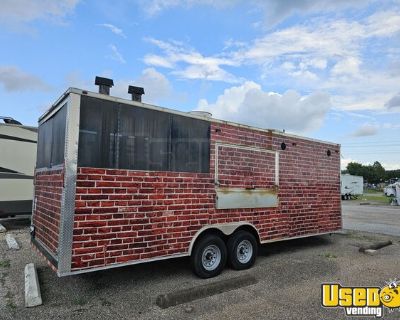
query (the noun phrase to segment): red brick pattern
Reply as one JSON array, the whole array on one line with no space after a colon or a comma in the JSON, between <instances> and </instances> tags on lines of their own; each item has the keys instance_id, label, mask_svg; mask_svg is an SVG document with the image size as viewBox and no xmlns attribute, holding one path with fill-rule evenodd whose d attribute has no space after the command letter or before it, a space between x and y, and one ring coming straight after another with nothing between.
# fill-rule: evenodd
<instances>
[{"instance_id":1,"label":"red brick pattern","mask_svg":"<svg viewBox=\"0 0 400 320\"><path fill-rule=\"evenodd\" d=\"M35 238L44 244L54 256L56 254L58 246L61 205L61 200L64 176L62 168L56 170L52 170L36 172L34 181L36 205L33 217L33 224L35 227Z\"/></svg>"},{"instance_id":2,"label":"red brick pattern","mask_svg":"<svg viewBox=\"0 0 400 320\"><path fill-rule=\"evenodd\" d=\"M274 186L275 182L275 154L254 150L248 150L238 147L220 145L218 148L218 181L220 187L262 188L270 188Z\"/></svg>"},{"instance_id":3,"label":"red brick pattern","mask_svg":"<svg viewBox=\"0 0 400 320\"><path fill-rule=\"evenodd\" d=\"M205 225L218 223L239 222L249 222L257 227L262 241L285 238L317 233L335 231L341 228L339 158L340 151L338 146L296 138L224 124L212 123L211 128L210 174L103 169L91 168L78 168L73 243L72 270L90 268L187 252L191 241L196 232ZM279 204L278 208L237 209L216 210L214 177L215 141L280 151L279 186L278 190ZM272 187L274 183L274 156L254 154L258 161L250 159L242 161L246 154L228 148L217 156L226 183L231 176L240 177L231 186L241 186ZM252 165L258 162L254 170L246 165L247 160ZM281 150L281 142L286 142L287 150ZM332 156L326 155L329 148Z\"/></svg>"}]
</instances>

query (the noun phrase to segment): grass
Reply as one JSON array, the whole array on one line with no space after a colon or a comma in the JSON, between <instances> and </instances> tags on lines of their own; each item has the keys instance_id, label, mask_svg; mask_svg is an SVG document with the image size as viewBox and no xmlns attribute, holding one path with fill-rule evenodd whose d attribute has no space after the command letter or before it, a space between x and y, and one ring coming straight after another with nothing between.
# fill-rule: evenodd
<instances>
[{"instance_id":1,"label":"grass","mask_svg":"<svg viewBox=\"0 0 400 320\"><path fill-rule=\"evenodd\" d=\"M9 308L14 310L17 307L13 301L14 297L14 296L9 290L5 296L7 303L6 301L6 306Z\"/></svg>"},{"instance_id":2,"label":"grass","mask_svg":"<svg viewBox=\"0 0 400 320\"><path fill-rule=\"evenodd\" d=\"M322 256L329 259L333 259L337 258L337 256L331 253L324 253L326 254L321 254L318 256Z\"/></svg>"},{"instance_id":3,"label":"grass","mask_svg":"<svg viewBox=\"0 0 400 320\"><path fill-rule=\"evenodd\" d=\"M10 266L10 260L0 260L0 267L3 268L9 268Z\"/></svg>"},{"instance_id":4,"label":"grass","mask_svg":"<svg viewBox=\"0 0 400 320\"><path fill-rule=\"evenodd\" d=\"M391 200L391 198L384 195L383 192L379 192L368 190L363 195L359 197L359 200L362 202L377 202L385 204L390 204Z\"/></svg>"}]
</instances>

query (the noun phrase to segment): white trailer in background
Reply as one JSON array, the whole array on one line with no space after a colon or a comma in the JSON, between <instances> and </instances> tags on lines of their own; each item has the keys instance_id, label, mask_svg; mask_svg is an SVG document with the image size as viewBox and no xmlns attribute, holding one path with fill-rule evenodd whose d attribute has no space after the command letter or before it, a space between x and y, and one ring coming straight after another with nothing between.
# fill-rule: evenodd
<instances>
[{"instance_id":1,"label":"white trailer in background","mask_svg":"<svg viewBox=\"0 0 400 320\"><path fill-rule=\"evenodd\" d=\"M33 175L36 159L37 137L37 127L23 126L17 121L9 117L0 117L6 123L0 123L0 218L22 214L31 214L32 209L33 191Z\"/></svg>"},{"instance_id":2,"label":"white trailer in background","mask_svg":"<svg viewBox=\"0 0 400 320\"><path fill-rule=\"evenodd\" d=\"M356 197L363 194L363 178L362 176L358 176L347 174L342 174L341 177L341 194L342 200L347 200L353 198L351 197Z\"/></svg>"}]
</instances>

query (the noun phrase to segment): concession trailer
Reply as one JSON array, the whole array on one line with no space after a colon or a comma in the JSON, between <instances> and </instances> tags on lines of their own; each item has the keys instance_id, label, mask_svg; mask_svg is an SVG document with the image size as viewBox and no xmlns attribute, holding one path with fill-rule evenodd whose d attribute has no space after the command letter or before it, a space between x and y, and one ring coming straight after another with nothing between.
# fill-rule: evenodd
<instances>
[{"instance_id":1,"label":"concession trailer","mask_svg":"<svg viewBox=\"0 0 400 320\"><path fill-rule=\"evenodd\" d=\"M96 77L99 93L70 88L59 99L39 120L37 163L34 183L35 189L31 233L32 242L59 276L64 276L170 258L190 256L195 274L204 278L215 276L221 272L227 262L234 269L250 268L255 262L258 245L270 242L332 233L341 230L340 145L297 136L280 131L261 129L211 118L209 114L198 112L184 112L158 107L140 102L144 89L130 86L128 92L132 94L132 100L109 96L113 80Z\"/></svg>"}]
</instances>

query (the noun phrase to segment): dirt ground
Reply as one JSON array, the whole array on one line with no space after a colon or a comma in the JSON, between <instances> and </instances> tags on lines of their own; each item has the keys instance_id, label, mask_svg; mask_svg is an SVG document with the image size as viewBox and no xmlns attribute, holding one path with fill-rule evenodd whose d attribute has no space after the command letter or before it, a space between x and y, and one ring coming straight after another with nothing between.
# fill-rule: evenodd
<instances>
[{"instance_id":1,"label":"dirt ground","mask_svg":"<svg viewBox=\"0 0 400 320\"><path fill-rule=\"evenodd\" d=\"M343 233L274 243L262 246L256 264L252 269L244 271L234 271L227 268L219 277L206 280L199 279L192 274L188 259L184 258L151 263L68 277L59 278L31 248L29 242L29 222L21 223L4 224L16 237L21 247L19 251L8 251L4 234L0 234L0 319L180 319L345 319L345 314L343 309L328 309L321 307L321 284L327 282L338 282L346 286L366 285L383 286L385 282L395 278L400 279L400 237L348 231ZM258 280L256 284L164 309L159 308L155 303L158 295L234 277L244 274L250 274ZM24 266L30 262L34 262L38 270L43 301L43 306L32 308L24 308ZM388 239L392 240L393 244L377 251L376 255L366 255L358 251L360 246ZM385 313L384 319L400 319L400 312Z\"/></svg>"}]
</instances>

